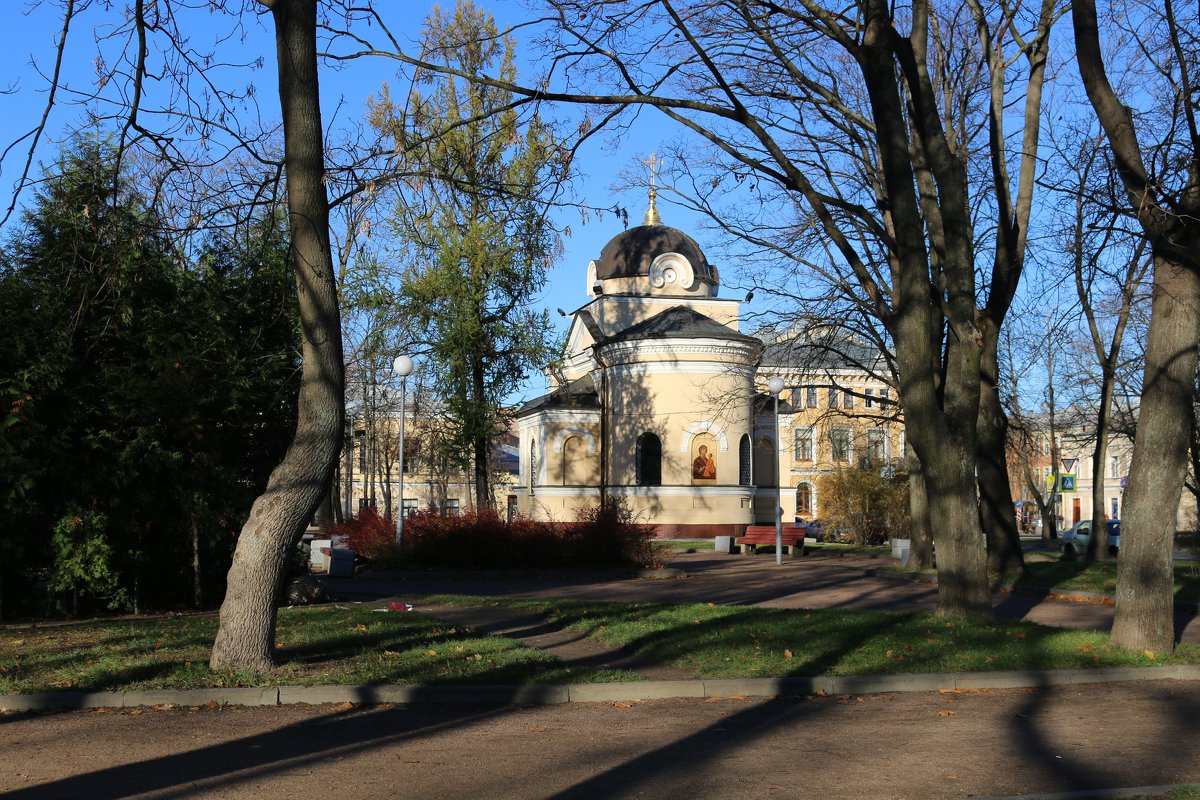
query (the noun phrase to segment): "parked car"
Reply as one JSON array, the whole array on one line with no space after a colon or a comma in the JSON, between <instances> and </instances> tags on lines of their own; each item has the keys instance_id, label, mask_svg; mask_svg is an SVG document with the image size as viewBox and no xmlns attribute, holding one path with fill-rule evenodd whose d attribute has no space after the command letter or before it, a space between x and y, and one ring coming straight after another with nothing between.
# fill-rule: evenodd
<instances>
[{"instance_id":1,"label":"parked car","mask_svg":"<svg viewBox=\"0 0 1200 800\"><path fill-rule=\"evenodd\" d=\"M1092 520L1082 520L1076 523L1062 534L1063 552L1070 555L1086 553L1090 538ZM1106 520L1109 552L1114 556L1118 554L1120 537L1121 520Z\"/></svg>"},{"instance_id":2,"label":"parked car","mask_svg":"<svg viewBox=\"0 0 1200 800\"><path fill-rule=\"evenodd\" d=\"M796 518L795 523L795 527L805 529L805 536L819 542L824 541L824 523L819 520L811 520L807 521L800 518Z\"/></svg>"}]
</instances>

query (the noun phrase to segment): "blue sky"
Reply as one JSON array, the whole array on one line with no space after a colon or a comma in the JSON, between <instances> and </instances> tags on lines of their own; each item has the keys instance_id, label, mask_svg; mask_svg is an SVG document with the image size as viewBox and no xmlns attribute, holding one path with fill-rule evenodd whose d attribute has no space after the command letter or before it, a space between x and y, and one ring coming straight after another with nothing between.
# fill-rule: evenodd
<instances>
[{"instance_id":1,"label":"blue sky","mask_svg":"<svg viewBox=\"0 0 1200 800\"><path fill-rule=\"evenodd\" d=\"M4 147L35 127L44 109L48 77L54 65L54 49L61 25L57 1L6 15L0 58L0 147ZM576 199L593 207L621 206L628 209L630 225L640 224L647 203L644 189L616 192L610 189L618 172L635 164L671 134L652 113L645 113L615 151L597 137L584 146L576 166L581 175L575 190ZM621 221L611 213L582 224L578 211L566 210L560 220L572 233L564 238L565 254L551 272L549 288L536 302L550 311L555 324L565 328L566 321L555 312L556 307L571 311L586 302L585 277L588 261L598 256L603 244L623 229ZM342 70L326 69L322 72L323 115L327 127L338 127L361 116L367 97L388 80L399 89L394 66L385 59L359 59ZM254 82L263 117L278 118L278 101L275 93L274 46L269 18L244 14L240 41L226 41L215 50L225 59L243 61L262 56L262 69L230 68L222 73L224 79L240 84ZM85 93L95 89L97 58L113 61L112 52L102 53L95 40L120 12L93 8L74 22L62 71L67 86ZM48 120L36 163L52 160L71 125L78 124L83 107L62 102L72 100L71 93L62 93L59 106ZM229 29L230 19L226 15L192 12L185 21L198 49L206 49L217 33ZM0 179L5 208L11 195L11 187L23 167L26 145L22 142L4 157ZM704 245L697 218L660 197L659 207L665 222L690 232ZM416 38L427 7L418 6L396 33ZM512 2L487 5L502 24L514 22L521 6ZM731 289L724 292L728 297L739 292Z\"/></svg>"}]
</instances>

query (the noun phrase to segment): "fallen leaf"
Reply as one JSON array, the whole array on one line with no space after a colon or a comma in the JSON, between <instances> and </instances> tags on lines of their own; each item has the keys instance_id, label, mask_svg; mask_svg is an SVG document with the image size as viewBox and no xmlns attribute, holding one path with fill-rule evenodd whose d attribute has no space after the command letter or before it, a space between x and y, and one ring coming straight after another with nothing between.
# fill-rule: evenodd
<instances>
[{"instance_id":1,"label":"fallen leaf","mask_svg":"<svg viewBox=\"0 0 1200 800\"><path fill-rule=\"evenodd\" d=\"M426 651L426 655L430 657L436 657L438 654L436 650L431 649Z\"/></svg>"},{"instance_id":2,"label":"fallen leaf","mask_svg":"<svg viewBox=\"0 0 1200 800\"><path fill-rule=\"evenodd\" d=\"M354 704L350 702L345 702L338 704L334 705L331 710L336 711L345 711L353 709Z\"/></svg>"},{"instance_id":3,"label":"fallen leaf","mask_svg":"<svg viewBox=\"0 0 1200 800\"><path fill-rule=\"evenodd\" d=\"M785 649L783 655L785 659L793 659L793 654L790 649Z\"/></svg>"},{"instance_id":4,"label":"fallen leaf","mask_svg":"<svg viewBox=\"0 0 1200 800\"><path fill-rule=\"evenodd\" d=\"M1089 643L1085 643L1080 645L1078 649L1082 652L1092 652L1092 645Z\"/></svg>"},{"instance_id":5,"label":"fallen leaf","mask_svg":"<svg viewBox=\"0 0 1200 800\"><path fill-rule=\"evenodd\" d=\"M537 726L533 728L528 732L535 733L545 733L547 730L545 726Z\"/></svg>"},{"instance_id":6,"label":"fallen leaf","mask_svg":"<svg viewBox=\"0 0 1200 800\"><path fill-rule=\"evenodd\" d=\"M1154 651L1147 649L1142 652L1148 658L1153 659L1156 655Z\"/></svg>"},{"instance_id":7,"label":"fallen leaf","mask_svg":"<svg viewBox=\"0 0 1200 800\"><path fill-rule=\"evenodd\" d=\"M954 716L956 712L947 710L942 711L938 712L937 716L942 717L947 717Z\"/></svg>"}]
</instances>

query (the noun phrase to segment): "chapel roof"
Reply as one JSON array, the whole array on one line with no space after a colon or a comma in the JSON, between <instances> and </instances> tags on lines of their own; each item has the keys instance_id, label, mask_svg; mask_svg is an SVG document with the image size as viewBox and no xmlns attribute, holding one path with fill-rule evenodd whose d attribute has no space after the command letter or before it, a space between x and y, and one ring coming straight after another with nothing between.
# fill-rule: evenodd
<instances>
[{"instance_id":1,"label":"chapel roof","mask_svg":"<svg viewBox=\"0 0 1200 800\"><path fill-rule=\"evenodd\" d=\"M517 409L516 416L521 417L537 411L556 409L569 409L594 410L600 407L599 397L595 384L590 375L585 375L577 379L559 387L549 393L527 401Z\"/></svg>"},{"instance_id":2,"label":"chapel roof","mask_svg":"<svg viewBox=\"0 0 1200 800\"><path fill-rule=\"evenodd\" d=\"M677 253L685 257L691 265L697 279L715 285L719 283L716 271L708 262L699 245L688 235L677 229L661 224L644 224L626 230L611 239L603 248L596 262L596 279L601 280L649 276L653 260L666 253Z\"/></svg>"},{"instance_id":3,"label":"chapel roof","mask_svg":"<svg viewBox=\"0 0 1200 800\"><path fill-rule=\"evenodd\" d=\"M680 338L724 339L757 344L760 340L740 333L686 306L673 306L665 311L628 328L603 340L600 344L638 340Z\"/></svg>"}]
</instances>

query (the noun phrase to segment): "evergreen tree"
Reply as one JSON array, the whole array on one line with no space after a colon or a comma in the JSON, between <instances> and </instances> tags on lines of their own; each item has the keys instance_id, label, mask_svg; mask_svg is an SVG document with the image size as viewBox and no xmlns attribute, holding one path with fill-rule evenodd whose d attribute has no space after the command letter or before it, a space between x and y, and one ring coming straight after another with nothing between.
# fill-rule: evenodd
<instances>
[{"instance_id":1,"label":"evergreen tree","mask_svg":"<svg viewBox=\"0 0 1200 800\"><path fill-rule=\"evenodd\" d=\"M292 313L283 313L289 294L286 257L280 256L278 225L260 246L268 257L214 243L201 269L188 270L174 255L160 223L114 170L115 154L103 141L87 137L56 164L8 245L0 272L0 333L8 345L0 351L0 498L8 512L0 518L0 544L10 556L0 562L0 600L29 599L37 582L73 611L82 603L119 607L179 605L200 594L197 583L189 593L178 575L198 571L198 555L228 565L233 530L289 435L295 415L277 398L291 396L282 385L293 376L296 329ZM210 590L219 589L220 569L211 571Z\"/></svg>"},{"instance_id":2,"label":"evergreen tree","mask_svg":"<svg viewBox=\"0 0 1200 800\"><path fill-rule=\"evenodd\" d=\"M408 188L391 222L406 248L409 266L402 283L403 311L424 331L435 384L442 392L459 467L473 470L477 508L492 507L490 460L492 443L507 423L501 404L549 354L550 326L547 313L533 310L531 300L545 285L547 270L558 253L558 240L545 212L567 176L567 161L549 126L536 116L524 122L510 106L511 94L501 89L420 72L416 85L432 87L427 91L413 90L404 109L392 105L386 87L372 107L372 124L392 136L407 159ZM497 68L502 76L515 79L514 42L498 35L491 15L463 0L449 13L436 9L427 20L423 40L424 58L472 76Z\"/></svg>"}]
</instances>

